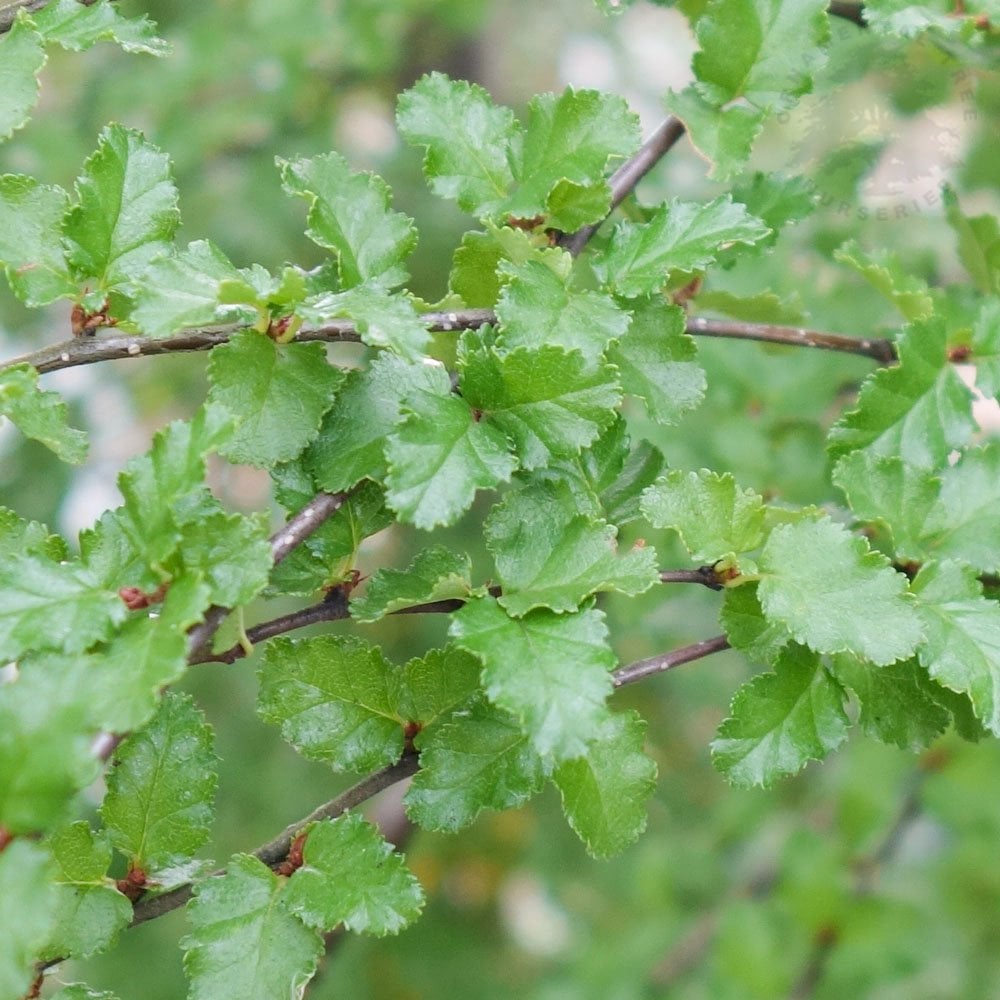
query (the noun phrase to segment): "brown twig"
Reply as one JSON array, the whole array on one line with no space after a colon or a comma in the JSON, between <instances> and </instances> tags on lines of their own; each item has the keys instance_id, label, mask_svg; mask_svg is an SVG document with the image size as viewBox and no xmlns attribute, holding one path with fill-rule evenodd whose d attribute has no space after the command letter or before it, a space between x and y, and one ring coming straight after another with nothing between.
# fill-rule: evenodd
<instances>
[{"instance_id":1,"label":"brown twig","mask_svg":"<svg viewBox=\"0 0 1000 1000\"><path fill-rule=\"evenodd\" d=\"M709 639L700 641L660 655L637 661L615 670L612 675L614 684L616 688L642 680L650 676L667 671L681 665L729 648L730 644L724 634Z\"/></svg>"}]
</instances>

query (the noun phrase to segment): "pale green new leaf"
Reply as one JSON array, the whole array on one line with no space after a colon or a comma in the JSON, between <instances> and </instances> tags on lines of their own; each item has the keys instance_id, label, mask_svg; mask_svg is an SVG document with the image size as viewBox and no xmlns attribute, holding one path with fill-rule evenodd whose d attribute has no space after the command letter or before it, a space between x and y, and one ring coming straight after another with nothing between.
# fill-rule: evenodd
<instances>
[{"instance_id":1,"label":"pale green new leaf","mask_svg":"<svg viewBox=\"0 0 1000 1000\"><path fill-rule=\"evenodd\" d=\"M0 261L5 267L7 279L14 294L28 306L39 306L76 293L77 285L69 272L60 231L61 221L69 205L68 194L60 187L43 185L33 178L22 175L2 175L0 179ZM5 96L0 82L0 103ZM3 50L4 40L0 37L0 54ZM0 60L0 77L5 73Z\"/></svg>"},{"instance_id":2,"label":"pale green new leaf","mask_svg":"<svg viewBox=\"0 0 1000 1000\"><path fill-rule=\"evenodd\" d=\"M193 902L186 909L192 932L182 940L185 970L191 982L189 1000L273 1000L301 997L324 949L320 933L307 927L283 905L288 883L253 856L237 855L230 860L225 876L204 879L196 888Z\"/></svg>"},{"instance_id":3,"label":"pale green new leaf","mask_svg":"<svg viewBox=\"0 0 1000 1000\"><path fill-rule=\"evenodd\" d=\"M113 123L101 131L97 150L86 162L76 185L78 203L67 215L64 224L70 263L79 279L99 292L138 284L150 262L167 251L180 221L176 189L171 178L169 158L136 131Z\"/></svg>"},{"instance_id":4,"label":"pale green new leaf","mask_svg":"<svg viewBox=\"0 0 1000 1000\"><path fill-rule=\"evenodd\" d=\"M37 76L47 61L43 41L30 19L22 14L16 18L10 31L0 37L0 142L24 125L37 101L40 88Z\"/></svg>"},{"instance_id":5,"label":"pale green new leaf","mask_svg":"<svg viewBox=\"0 0 1000 1000\"><path fill-rule=\"evenodd\" d=\"M458 712L445 724L417 737L421 765L404 799L408 817L424 829L454 832L467 826L485 809L500 811L520 806L541 790L547 774L547 768L516 720L505 711L481 701L466 711Z\"/></svg>"},{"instance_id":6,"label":"pale green new leaf","mask_svg":"<svg viewBox=\"0 0 1000 1000\"><path fill-rule=\"evenodd\" d=\"M125 52L164 55L170 52L170 45L156 35L156 25L144 16L129 18L122 16L109 0L97 0L89 5L84 5L75 0L55 0L33 14L35 26L47 41L57 43L66 49L82 51L103 40L115 41Z\"/></svg>"},{"instance_id":7,"label":"pale green new leaf","mask_svg":"<svg viewBox=\"0 0 1000 1000\"><path fill-rule=\"evenodd\" d=\"M760 556L761 578L757 594L767 618L785 626L797 641L821 653L853 652L878 664L887 664L911 656L924 635L920 619L911 601L904 597L906 578L893 570L886 557L869 549L867 541L829 520L804 520L778 526L770 534Z\"/></svg>"},{"instance_id":8,"label":"pale green new leaf","mask_svg":"<svg viewBox=\"0 0 1000 1000\"><path fill-rule=\"evenodd\" d=\"M351 615L356 621L371 623L398 609L429 602L467 597L471 590L471 560L467 554L456 552L446 546L440 545L421 551L404 571L387 568L378 570L367 584L364 595L352 598L350 605Z\"/></svg>"},{"instance_id":9,"label":"pale green new leaf","mask_svg":"<svg viewBox=\"0 0 1000 1000\"><path fill-rule=\"evenodd\" d=\"M479 657L484 665L482 680L487 695L495 705L510 711L519 720L540 756L564 760L584 755L588 742L596 736L607 715L606 700L612 689L611 671L616 659L607 644L607 631L602 613L591 608L563 616L546 609L535 610L518 619L511 618L492 597L483 597L471 600L453 616L450 634L458 645Z\"/></svg>"},{"instance_id":10,"label":"pale green new leaf","mask_svg":"<svg viewBox=\"0 0 1000 1000\"><path fill-rule=\"evenodd\" d=\"M712 745L713 763L736 787L767 786L784 776L798 773L810 759L821 759L842 744L847 737L849 721L844 709L844 691L822 664L817 654L801 646L791 645L780 655L773 673L759 675L741 687L732 701L729 717L722 724Z\"/></svg>"},{"instance_id":11,"label":"pale green new leaf","mask_svg":"<svg viewBox=\"0 0 1000 1000\"><path fill-rule=\"evenodd\" d=\"M64 461L75 464L83 463L88 451L87 435L82 431L69 427L66 403L58 393L42 390L38 385L38 371L28 364L20 364L0 370L0 416L9 419L25 436L41 442Z\"/></svg>"},{"instance_id":12,"label":"pale green new leaf","mask_svg":"<svg viewBox=\"0 0 1000 1000\"><path fill-rule=\"evenodd\" d=\"M652 548L637 548L623 554L617 553L616 527L578 513L573 497L567 489L557 490L554 484L538 483L508 495L491 513L484 526L484 539L493 556L503 593L499 601L509 614L519 618L535 608L545 607L557 612L575 611L586 598L597 592L614 591L634 596L649 589L659 580L655 552Z\"/></svg>"},{"instance_id":13,"label":"pale green new leaf","mask_svg":"<svg viewBox=\"0 0 1000 1000\"><path fill-rule=\"evenodd\" d=\"M132 907L128 899L116 889L113 881L106 876L113 856L105 834L94 832L86 821L78 821L59 830L50 839L48 844L58 869L55 881L58 888L57 924L49 938L43 953L45 957L67 957L82 958L105 950L113 944L119 933L132 919Z\"/></svg>"},{"instance_id":14,"label":"pale green new leaf","mask_svg":"<svg viewBox=\"0 0 1000 1000\"><path fill-rule=\"evenodd\" d=\"M295 458L317 434L324 414L329 408L345 375L327 362L324 345L316 343L292 343L278 346L271 338L251 330L244 330L211 352L208 364L209 390L208 398L233 416L234 432L219 450L231 462L266 467Z\"/></svg>"},{"instance_id":15,"label":"pale green new leaf","mask_svg":"<svg viewBox=\"0 0 1000 1000\"><path fill-rule=\"evenodd\" d=\"M888 252L870 253L863 250L856 241L850 240L834 252L834 258L839 262L849 265L860 274L877 290L896 307L906 320L912 322L930 319L934 312L934 301L926 282L917 276L907 272L896 256Z\"/></svg>"},{"instance_id":16,"label":"pale green new leaf","mask_svg":"<svg viewBox=\"0 0 1000 1000\"><path fill-rule=\"evenodd\" d=\"M58 892L51 879L52 861L47 850L24 838L9 844L0 854L0 925L5 931L0 937L0 996L6 1000L17 1000L27 994L35 975L35 962L50 933L56 919Z\"/></svg>"},{"instance_id":17,"label":"pale green new leaf","mask_svg":"<svg viewBox=\"0 0 1000 1000\"><path fill-rule=\"evenodd\" d=\"M158 872L186 863L207 840L210 834L218 772L212 731L189 696L167 692L151 722L128 736L116 751L114 765L107 774L108 790L100 812L113 844L136 866L154 878Z\"/></svg>"},{"instance_id":18,"label":"pale green new leaf","mask_svg":"<svg viewBox=\"0 0 1000 1000\"><path fill-rule=\"evenodd\" d=\"M328 932L341 923L349 931L378 935L396 934L419 915L425 901L420 884L401 858L370 823L357 814L347 814L330 821L317 823L309 829L303 850L304 864L293 873L283 897L283 905L310 926Z\"/></svg>"},{"instance_id":19,"label":"pale green new leaf","mask_svg":"<svg viewBox=\"0 0 1000 1000\"><path fill-rule=\"evenodd\" d=\"M396 761L403 750L403 727L406 721L398 713L400 669L388 662L380 650L355 637L325 635L305 640L275 639L268 644L259 673L258 713L266 722L281 726L282 736L307 758L326 762L336 770L371 771Z\"/></svg>"},{"instance_id":20,"label":"pale green new leaf","mask_svg":"<svg viewBox=\"0 0 1000 1000\"><path fill-rule=\"evenodd\" d=\"M655 790L657 767L643 751L646 722L635 712L608 716L583 757L561 763L552 776L561 794L564 812L571 826L584 843L591 855L600 858L617 854L637 839L646 826L647 802Z\"/></svg>"},{"instance_id":21,"label":"pale green new leaf","mask_svg":"<svg viewBox=\"0 0 1000 1000\"><path fill-rule=\"evenodd\" d=\"M410 145L425 147L424 173L432 190L441 197L455 200L463 211L482 218L497 213L513 183L510 149L521 131L510 109L494 105L488 93L479 86L463 81L453 81L443 74L435 72L426 75L399 97L397 115L398 128Z\"/></svg>"},{"instance_id":22,"label":"pale green new leaf","mask_svg":"<svg viewBox=\"0 0 1000 1000\"><path fill-rule=\"evenodd\" d=\"M278 160L283 186L289 194L302 197L309 202L307 235L320 246L336 252L341 284L347 289L369 280L385 289L404 283L408 276L404 262L416 244L416 232L409 218L390 209L391 190L378 175L352 171L344 158L333 151L310 159Z\"/></svg>"},{"instance_id":23,"label":"pale green new leaf","mask_svg":"<svg viewBox=\"0 0 1000 1000\"><path fill-rule=\"evenodd\" d=\"M646 223L621 222L615 227L608 248L593 264L598 277L617 293L627 297L636 297L655 293L664 285L671 271L691 271L703 268L714 261L722 249L735 243L752 244L767 236L771 231L763 222L748 213L742 204L733 202L728 195L704 203L672 201L657 208Z\"/></svg>"}]
</instances>

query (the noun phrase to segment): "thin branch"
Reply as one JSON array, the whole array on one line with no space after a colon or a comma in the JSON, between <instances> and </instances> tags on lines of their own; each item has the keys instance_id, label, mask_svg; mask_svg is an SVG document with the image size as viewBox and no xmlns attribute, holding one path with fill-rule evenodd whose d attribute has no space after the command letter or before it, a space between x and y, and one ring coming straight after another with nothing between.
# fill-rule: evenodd
<instances>
[{"instance_id":1,"label":"thin branch","mask_svg":"<svg viewBox=\"0 0 1000 1000\"><path fill-rule=\"evenodd\" d=\"M699 584L715 591L723 589L723 583L712 565L704 565L692 570L677 570L663 571L659 574L660 582L665 583L688 583Z\"/></svg>"},{"instance_id":2,"label":"thin branch","mask_svg":"<svg viewBox=\"0 0 1000 1000\"><path fill-rule=\"evenodd\" d=\"M863 14L864 8L862 3L843 2L843 0L831 0L828 9L829 14L852 22L861 27L867 27L867 23L864 19Z\"/></svg>"},{"instance_id":3,"label":"thin branch","mask_svg":"<svg viewBox=\"0 0 1000 1000\"><path fill-rule=\"evenodd\" d=\"M612 675L615 688L639 681L651 676L729 648L730 645L726 636L720 635L653 657L637 661L615 670Z\"/></svg>"}]
</instances>

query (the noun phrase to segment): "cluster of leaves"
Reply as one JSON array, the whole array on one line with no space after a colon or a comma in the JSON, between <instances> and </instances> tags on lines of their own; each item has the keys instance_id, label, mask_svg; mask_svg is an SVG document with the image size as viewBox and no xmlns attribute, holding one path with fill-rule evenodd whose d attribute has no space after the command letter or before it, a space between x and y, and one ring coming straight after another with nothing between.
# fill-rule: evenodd
<instances>
[{"instance_id":1,"label":"cluster of leaves","mask_svg":"<svg viewBox=\"0 0 1000 1000\"><path fill-rule=\"evenodd\" d=\"M319 267L238 267L209 241L175 244L180 215L168 157L132 128L107 126L71 194L22 174L0 177L0 257L13 293L30 308L69 298L78 335L106 326L152 339L212 326L230 334L208 359L209 396L191 419L167 425L118 478L123 503L82 534L76 556L65 540L5 509L0 517L0 661L12 663L0 692L0 919L11 931L0 944L0 1000L29 990L36 962L89 955L110 947L142 893L196 883L185 950L193 997L286 996L305 987L332 928L394 934L420 912L421 888L379 833L353 812L300 827L279 865L242 853L212 876L195 855L207 841L217 773L210 729L190 699L163 692L209 649L221 616L263 597L322 596L361 626L401 611L450 610L449 644L395 665L378 646L355 636L273 637L261 656L258 713L306 758L361 775L418 758L404 806L424 830L459 831L485 810L514 809L552 782L570 825L595 857L616 853L641 834L656 776L640 715L608 704L622 682L598 594L639 595L659 585L661 566L652 544L618 550L621 529L638 524L676 534L703 577L724 591L720 621L730 644L767 670L739 689L712 748L715 765L736 785L768 785L841 745L851 725L850 691L864 732L905 749L924 748L950 725L967 738L1000 733L1000 607L984 590L1000 570L997 446L975 446L971 396L951 361L973 359L981 393L997 395L1000 265L996 219L966 217L953 193L946 206L972 289L953 296L906 276L895 260L848 243L837 255L903 315L894 364L872 373L827 437L842 508L795 507L740 486L730 473L675 468L629 424L640 400L649 423L668 427L701 403L706 387L684 306L745 315L762 301L697 291L711 268L760 258L813 203L807 184L757 174L720 197L637 207L578 261L559 238L604 220L616 199L611 171L640 147L639 123L621 98L587 89L535 96L521 121L478 86L430 72L398 99L399 133L422 153L429 188L477 220L454 251L446 295L431 305L404 291L417 232L379 176L354 172L338 153L277 162L283 190L307 203L307 236L328 255ZM742 173L762 123L808 91L829 43L825 3L715 0L695 11L695 84L667 100L720 181ZM86 6L63 0L17 19L0 40L0 138L25 123L48 40L76 48L110 37L132 51L164 52L148 21L125 21L106 0ZM470 555L435 543L403 569L379 568L356 594L362 541L395 523L429 531L457 524L483 491L501 491L481 525L494 585L474 582ZM83 461L86 441L28 362L0 369L0 413L67 462ZM268 536L268 514L231 514L205 484L208 455L268 471L278 504L306 531ZM970 21L872 2L869 24L890 36L943 30L952 44L990 44ZM109 733L119 739L97 830L76 818L79 796L100 774ZM368 348L359 367L333 363L319 341L342 337ZM123 880L108 877L114 848L129 866ZM62 1000L95 994L70 986Z\"/></svg>"}]
</instances>

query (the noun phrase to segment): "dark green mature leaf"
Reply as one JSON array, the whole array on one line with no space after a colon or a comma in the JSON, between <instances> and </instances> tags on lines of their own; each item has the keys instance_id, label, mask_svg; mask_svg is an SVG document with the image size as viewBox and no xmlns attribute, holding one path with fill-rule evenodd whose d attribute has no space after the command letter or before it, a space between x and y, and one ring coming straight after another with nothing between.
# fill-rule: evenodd
<instances>
[{"instance_id":1,"label":"dark green mature leaf","mask_svg":"<svg viewBox=\"0 0 1000 1000\"><path fill-rule=\"evenodd\" d=\"M946 184L942 189L942 197L946 218L957 236L959 257L977 289L984 294L1000 293L1000 224L995 216L985 214L969 218L963 213L954 189Z\"/></svg>"},{"instance_id":2,"label":"dark green mature leaf","mask_svg":"<svg viewBox=\"0 0 1000 1000\"><path fill-rule=\"evenodd\" d=\"M482 677L486 693L494 704L511 712L518 719L540 755L564 761L585 754L588 742L596 736L607 715L605 702L612 689L610 673L616 659L607 644L607 631L602 613L591 608L562 616L545 609L535 610L518 619L511 618L492 597L473 598L453 617L450 633L456 644L479 657L484 665Z\"/></svg>"},{"instance_id":3,"label":"dark green mature leaf","mask_svg":"<svg viewBox=\"0 0 1000 1000\"><path fill-rule=\"evenodd\" d=\"M396 761L403 750L403 726L407 720L398 713L400 670L388 661L379 649L355 637L325 635L306 640L274 639L267 645L259 673L261 687L258 700L258 712L264 720L281 727L282 735L305 757L326 762L336 770L371 771Z\"/></svg>"},{"instance_id":4,"label":"dark green mature leaf","mask_svg":"<svg viewBox=\"0 0 1000 1000\"><path fill-rule=\"evenodd\" d=\"M331 821L317 823L309 829L303 850L304 864L293 873L283 897L283 905L302 919L308 926L327 932L342 923L347 930L378 935L396 934L420 914L424 900L420 884L402 859L372 825L356 814L348 814Z\"/></svg>"},{"instance_id":5,"label":"dark green mature leaf","mask_svg":"<svg viewBox=\"0 0 1000 1000\"><path fill-rule=\"evenodd\" d=\"M929 563L922 568L913 582L912 591L917 597L917 609L927 634L927 641L916 651L920 661L934 679L948 689L968 695L976 715L994 735L1000 735L1000 607L995 601L982 598L982 589L973 569L953 562Z\"/></svg>"},{"instance_id":6,"label":"dark green mature leaf","mask_svg":"<svg viewBox=\"0 0 1000 1000\"><path fill-rule=\"evenodd\" d=\"M81 282L92 286L100 299L110 289L130 286L137 283L152 260L166 252L180 221L176 191L171 177L169 158L137 132L116 123L105 128L100 135L97 150L87 161L76 186L79 202L66 217L64 227L70 262Z\"/></svg>"},{"instance_id":7,"label":"dark green mature leaf","mask_svg":"<svg viewBox=\"0 0 1000 1000\"><path fill-rule=\"evenodd\" d=\"M771 232L765 224L747 212L745 207L726 196L702 203L673 201L660 206L646 223L621 222L616 226L607 250L593 264L599 278L614 291L629 298L653 294L664 285L670 271L694 271L712 263L723 248L735 243L752 244L766 237Z\"/></svg>"},{"instance_id":8,"label":"dark green mature leaf","mask_svg":"<svg viewBox=\"0 0 1000 1000\"><path fill-rule=\"evenodd\" d=\"M681 537L693 560L713 563L725 555L750 551L759 547L764 537L764 500L753 490L740 488L730 473L721 475L704 469L696 472L671 470L643 493L640 503L643 513L656 528L673 528Z\"/></svg>"},{"instance_id":9,"label":"dark green mature leaf","mask_svg":"<svg viewBox=\"0 0 1000 1000\"><path fill-rule=\"evenodd\" d=\"M829 35L825 0L712 0L697 23L696 32L700 50L692 59L698 90L715 105L720 106L741 97L763 110L778 110L790 108L798 97L812 89L812 75L825 61L824 47Z\"/></svg>"},{"instance_id":10,"label":"dark green mature leaf","mask_svg":"<svg viewBox=\"0 0 1000 1000\"><path fill-rule=\"evenodd\" d=\"M28 306L38 306L75 293L77 286L69 272L59 227L69 204L68 194L60 187L43 185L33 178L22 175L2 175L0 179L0 262L5 266L7 279L13 292ZM0 38L0 54L3 50L4 40ZM0 94L5 93L0 80ZM0 67L0 78L5 70Z\"/></svg>"},{"instance_id":11,"label":"dark green mature leaf","mask_svg":"<svg viewBox=\"0 0 1000 1000\"><path fill-rule=\"evenodd\" d=\"M594 291L576 291L549 267L537 260L529 260L520 265L504 269L511 277L503 289L496 307L497 316L501 324L499 345L506 348L524 347L538 349L549 343L563 347L568 351L579 350L590 363L598 362L610 342L623 336L629 325L629 316L610 297Z\"/></svg>"},{"instance_id":12,"label":"dark green mature leaf","mask_svg":"<svg viewBox=\"0 0 1000 1000\"><path fill-rule=\"evenodd\" d=\"M481 218L498 212L514 182L509 149L521 130L509 108L495 106L487 92L475 84L452 80L437 71L426 75L399 97L396 123L410 145L425 146L424 173L432 190L442 197L456 200L462 210Z\"/></svg>"},{"instance_id":13,"label":"dark green mature leaf","mask_svg":"<svg viewBox=\"0 0 1000 1000\"><path fill-rule=\"evenodd\" d=\"M37 101L40 88L37 77L46 62L46 56L43 41L30 19L22 15L16 18L10 31L0 37L0 142L24 125Z\"/></svg>"},{"instance_id":14,"label":"dark green mature leaf","mask_svg":"<svg viewBox=\"0 0 1000 1000\"><path fill-rule=\"evenodd\" d=\"M187 911L192 930L180 943L185 951L184 966L191 983L190 1000L268 1000L272 998L301 997L323 951L323 939L283 905L289 881L276 875L260 861L246 854L232 857L225 875L200 881Z\"/></svg>"},{"instance_id":15,"label":"dark green mature leaf","mask_svg":"<svg viewBox=\"0 0 1000 1000\"><path fill-rule=\"evenodd\" d=\"M911 322L930 319L934 312L934 300L925 281L908 272L896 256L888 252L870 253L863 250L856 241L851 240L840 247L833 255L836 260L852 267L897 308L906 319Z\"/></svg>"},{"instance_id":16,"label":"dark green mature leaf","mask_svg":"<svg viewBox=\"0 0 1000 1000\"><path fill-rule=\"evenodd\" d=\"M731 645L742 652L749 660L773 665L782 651L792 639L784 625L767 620L757 595L757 584L752 583L725 590L724 604L720 613L720 622Z\"/></svg>"},{"instance_id":17,"label":"dark green mature leaf","mask_svg":"<svg viewBox=\"0 0 1000 1000\"><path fill-rule=\"evenodd\" d=\"M547 465L552 457L570 457L592 443L615 418L614 411L621 399L615 371L611 366L588 367L582 354L551 345L535 350L520 348L501 356L494 350L475 350L466 355L461 384L463 395L469 404L486 415L489 421L512 439L522 467L532 469Z\"/></svg>"},{"instance_id":18,"label":"dark green mature leaf","mask_svg":"<svg viewBox=\"0 0 1000 1000\"><path fill-rule=\"evenodd\" d=\"M760 556L761 579L757 593L767 618L783 624L796 640L824 653L853 652L878 664L887 664L911 656L922 638L921 621L912 603L905 598L906 578L892 569L887 557L870 550L865 539L851 534L831 520L803 520L773 529Z\"/></svg>"},{"instance_id":19,"label":"dark green mature leaf","mask_svg":"<svg viewBox=\"0 0 1000 1000\"><path fill-rule=\"evenodd\" d=\"M947 352L947 334L943 321L933 320L910 325L900 337L898 348L900 364L874 372L863 384L856 408L845 415L831 429L829 439L831 453L837 457L850 450L865 448L879 455L897 455L910 465L935 469L943 466L950 451L967 443L976 428L971 411L972 396L949 362Z\"/></svg>"},{"instance_id":20,"label":"dark green mature leaf","mask_svg":"<svg viewBox=\"0 0 1000 1000\"><path fill-rule=\"evenodd\" d=\"M115 889L115 883L106 876L113 855L104 833L95 833L86 821L78 821L59 830L50 839L48 844L58 868L55 882L58 888L57 924L49 938L43 953L46 957L69 957L82 958L107 949L113 944L119 932L131 922L132 906L128 899Z\"/></svg>"},{"instance_id":21,"label":"dark green mature leaf","mask_svg":"<svg viewBox=\"0 0 1000 1000\"><path fill-rule=\"evenodd\" d=\"M467 402L451 393L448 377L443 368L436 369L438 384L433 391L418 389L405 399L406 421L387 439L386 450L389 470L385 480L387 503L398 512L400 519L425 529L454 522L472 503L478 489L490 489L509 479L516 468L516 461L510 453L506 437L500 428L478 419Z\"/></svg>"},{"instance_id":22,"label":"dark green mature leaf","mask_svg":"<svg viewBox=\"0 0 1000 1000\"><path fill-rule=\"evenodd\" d=\"M264 468L295 457L317 435L323 415L330 407L345 375L326 361L324 345L316 343L292 343L278 346L271 338L251 330L244 330L211 352L208 365L210 387L208 399L223 408L234 417L234 432L219 450L230 461Z\"/></svg>"},{"instance_id":23,"label":"dark green mature leaf","mask_svg":"<svg viewBox=\"0 0 1000 1000\"><path fill-rule=\"evenodd\" d=\"M331 152L311 159L278 160L283 185L288 194L301 196L309 202L307 235L320 246L336 252L340 280L345 289L370 281L387 289L402 284L408 277L404 262L416 244L416 233L409 218L390 209L391 190L381 178L374 174L353 172L343 157Z\"/></svg>"},{"instance_id":24,"label":"dark green mature leaf","mask_svg":"<svg viewBox=\"0 0 1000 1000\"><path fill-rule=\"evenodd\" d=\"M589 596L600 591L615 591L634 596L647 590L659 580L655 551L651 548L640 548L618 555L615 527L577 512L577 506L568 489L557 490L554 484L538 483L508 495L502 504L495 506L484 526L484 539L493 556L503 593L498 602L513 616L519 617L540 606L559 612L575 610Z\"/></svg>"},{"instance_id":25,"label":"dark green mature leaf","mask_svg":"<svg viewBox=\"0 0 1000 1000\"><path fill-rule=\"evenodd\" d=\"M351 598L351 617L360 622L374 622L394 611L411 606L440 600L466 597L471 591L471 560L467 554L456 552L440 544L419 553L406 570L379 569L368 583L363 596Z\"/></svg>"},{"instance_id":26,"label":"dark green mature leaf","mask_svg":"<svg viewBox=\"0 0 1000 1000\"><path fill-rule=\"evenodd\" d=\"M801 646L791 645L782 653L775 666L775 672L759 675L741 687L731 703L730 716L722 724L712 745L713 763L734 785L745 787L756 785L767 787L783 776L796 773L811 759L821 759L845 741L849 723L844 707L844 691L822 665L818 655Z\"/></svg>"},{"instance_id":27,"label":"dark green mature leaf","mask_svg":"<svg viewBox=\"0 0 1000 1000\"><path fill-rule=\"evenodd\" d=\"M212 731L189 696L166 693L152 722L128 737L115 752L115 765L107 775L108 791L100 811L113 845L130 860L131 865L152 876L188 861L209 838L217 779L217 762Z\"/></svg>"},{"instance_id":28,"label":"dark green mature leaf","mask_svg":"<svg viewBox=\"0 0 1000 1000\"><path fill-rule=\"evenodd\" d=\"M144 16L129 18L122 16L109 0L97 0L86 7L75 0L56 0L33 14L35 26L47 41L57 43L68 50L82 51L103 40L116 41L126 52L165 55L171 50L169 44L156 35L156 25Z\"/></svg>"},{"instance_id":29,"label":"dark green mature leaf","mask_svg":"<svg viewBox=\"0 0 1000 1000\"><path fill-rule=\"evenodd\" d=\"M403 668L399 708L400 714L411 722L419 723L423 731L441 719L447 720L452 712L468 701L478 691L481 666L478 658L450 644L442 649L433 649L423 656L409 661Z\"/></svg>"},{"instance_id":30,"label":"dark green mature leaf","mask_svg":"<svg viewBox=\"0 0 1000 1000\"><path fill-rule=\"evenodd\" d=\"M645 828L647 801L656 789L656 764L642 751L646 723L636 712L608 716L583 757L563 762L555 771L553 779L561 794L564 811L570 824L594 857L608 857L617 853L636 840Z\"/></svg>"},{"instance_id":31,"label":"dark green mature leaf","mask_svg":"<svg viewBox=\"0 0 1000 1000\"><path fill-rule=\"evenodd\" d=\"M84 461L89 450L85 432L68 427L66 404L58 393L41 390L38 385L38 372L27 363L5 368L0 374L0 416L10 419L25 436L39 441L54 452L63 461L78 464Z\"/></svg>"},{"instance_id":32,"label":"dark green mature leaf","mask_svg":"<svg viewBox=\"0 0 1000 1000\"><path fill-rule=\"evenodd\" d=\"M500 811L520 806L542 789L548 770L517 721L506 712L481 701L466 711L456 713L450 721L417 737L421 764L404 799L408 816L423 829L454 832L472 823L483 809Z\"/></svg>"},{"instance_id":33,"label":"dark green mature leaf","mask_svg":"<svg viewBox=\"0 0 1000 1000\"><path fill-rule=\"evenodd\" d=\"M51 879L52 860L47 850L27 840L19 839L8 845L0 854L0 925L5 929L0 938L0 997L12 1000L25 996L36 974L34 964L54 925L58 900L57 890Z\"/></svg>"}]
</instances>

